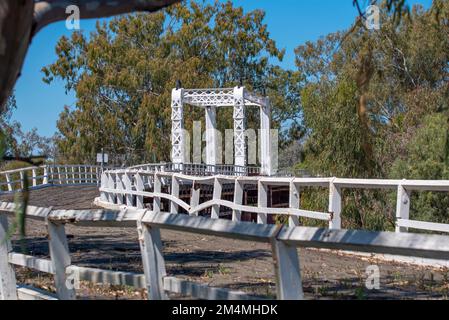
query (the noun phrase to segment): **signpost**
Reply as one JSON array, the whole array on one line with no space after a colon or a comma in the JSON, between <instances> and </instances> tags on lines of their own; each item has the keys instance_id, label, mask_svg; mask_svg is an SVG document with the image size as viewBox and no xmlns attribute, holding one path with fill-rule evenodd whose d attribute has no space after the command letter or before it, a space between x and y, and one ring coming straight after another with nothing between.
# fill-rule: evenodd
<instances>
[{"instance_id":1,"label":"signpost","mask_svg":"<svg viewBox=\"0 0 449 320\"><path fill-rule=\"evenodd\" d=\"M104 153L104 149L102 148L100 153L97 154L97 163L101 163L101 172L103 172L103 168L104 164L108 163L108 154L106 154Z\"/></svg>"}]
</instances>

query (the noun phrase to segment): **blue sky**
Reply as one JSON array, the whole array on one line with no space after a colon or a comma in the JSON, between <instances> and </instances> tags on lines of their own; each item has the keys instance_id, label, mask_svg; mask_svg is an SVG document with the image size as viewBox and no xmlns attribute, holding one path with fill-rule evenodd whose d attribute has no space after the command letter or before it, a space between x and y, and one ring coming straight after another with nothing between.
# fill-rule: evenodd
<instances>
[{"instance_id":1,"label":"blue sky","mask_svg":"<svg viewBox=\"0 0 449 320\"><path fill-rule=\"evenodd\" d=\"M257 9L263 9L266 13L266 22L272 37L276 40L278 47L286 49L286 55L282 64L285 68L294 68L294 48L307 41L312 41L331 32L348 28L352 23L357 14L351 0L233 0L236 6L241 6L247 11ZM64 35L70 36L71 31L67 30L63 21L49 26L43 30L34 38L28 53L21 76L16 84L15 91L18 108L15 112L13 118L21 123L26 131L36 126L41 135L50 136L56 132L56 122L64 105L75 106L75 96L73 92L66 95L62 82L55 81L50 85L43 83L41 68L55 61L56 57L54 48L59 38ZM93 30L95 25L95 20L81 20L81 29L87 33ZM432 0L408 0L409 4L421 3L428 8Z\"/></svg>"}]
</instances>

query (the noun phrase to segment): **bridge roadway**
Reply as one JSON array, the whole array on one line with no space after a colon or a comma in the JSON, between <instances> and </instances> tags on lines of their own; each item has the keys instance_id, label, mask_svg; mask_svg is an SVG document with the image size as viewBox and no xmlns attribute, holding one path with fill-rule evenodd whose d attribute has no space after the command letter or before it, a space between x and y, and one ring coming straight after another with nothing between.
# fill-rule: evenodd
<instances>
[{"instance_id":1,"label":"bridge roadway","mask_svg":"<svg viewBox=\"0 0 449 320\"><path fill-rule=\"evenodd\" d=\"M371 259L349 256L338 253L304 249L300 251L300 257L303 268L303 281L306 298L321 299L349 298L386 299L425 299L432 298L443 299L449 296L449 270L435 270L428 268L376 261ZM164 252L168 266L168 273L183 278L211 285L241 290L267 297L275 297L271 254L267 244L249 243L228 239L222 239L162 230ZM142 272L139 247L135 229L85 228L67 226L73 263L81 266L137 272ZM99 195L97 187L75 186L66 186L33 190L30 194L30 205L53 207L59 209L83 209L96 208L92 203L93 199ZM138 299L145 295L145 292L131 290L127 288L99 286L83 283L80 292L84 298L127 299ZM48 248L46 241L47 233L43 223L32 221L27 224L27 249L35 256L48 257ZM47 289L53 286L52 278L22 269L17 271L18 281ZM374 264L379 266L381 274L381 290L371 291L364 289L366 278L366 267ZM0 201L13 201L14 195L1 195Z\"/></svg>"}]
</instances>

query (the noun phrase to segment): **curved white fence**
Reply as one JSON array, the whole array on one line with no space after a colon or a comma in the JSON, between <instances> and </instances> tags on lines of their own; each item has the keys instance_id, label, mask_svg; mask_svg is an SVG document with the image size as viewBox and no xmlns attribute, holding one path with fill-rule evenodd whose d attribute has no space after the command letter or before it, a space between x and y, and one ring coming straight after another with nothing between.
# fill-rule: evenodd
<instances>
[{"instance_id":1,"label":"curved white fence","mask_svg":"<svg viewBox=\"0 0 449 320\"><path fill-rule=\"evenodd\" d=\"M449 237L436 235L400 234L395 233L319 229L315 228L277 226L256 224L161 213L142 209L128 209L120 211L95 210L75 211L53 210L49 208L27 207L27 218L45 221L48 227L50 259L43 259L14 252L7 237L8 227L7 215L14 215L15 205L10 203L0 203L0 239L7 239L0 242L0 299L61 299L70 300L76 298L76 281L87 281L104 284L123 285L147 289L149 300L167 299L167 293L177 293L201 299L248 299L253 298L242 292L237 292L219 288L213 288L167 275L160 233L160 229L168 229L191 233L256 242L263 242L271 244L277 296L278 299L304 299L297 247L341 250L350 250L358 252L375 253L448 260L449 256ZM88 268L72 265L65 229L65 224L74 224L81 227L126 227L137 228L139 238L144 274ZM14 265L22 266L43 272L53 274L57 296L30 288L17 287L14 269Z\"/></svg>"},{"instance_id":2,"label":"curved white fence","mask_svg":"<svg viewBox=\"0 0 449 320\"><path fill-rule=\"evenodd\" d=\"M144 208L147 204L144 199L153 199L153 211L157 212L179 213L179 208L183 209L190 215L197 216L199 212L211 208L211 219L219 219L219 210L220 206L229 208L232 212L232 221L240 221L242 212L256 213L258 217L257 222L261 224L266 224L268 215L284 215L289 217L289 226L299 226L299 217L328 221L330 229L341 229L342 195L342 189L380 189L397 191L396 232L407 232L410 228L429 231L449 233L449 224L410 220L410 209L411 193L417 191L449 192L449 181L373 180L346 179L330 178L297 178L230 176L224 176L198 177L169 172L138 170L126 169L128 170L108 170L103 173L100 186L101 197L96 200L97 204L108 207L117 207L124 206L136 208ZM301 187L321 187L329 190L329 206L327 211L317 212L300 209ZM268 193L269 187L285 186L289 188L289 208L268 208ZM248 184L257 187L257 207L242 204L244 189ZM213 200L199 204L201 188L204 184L213 189ZM233 202L222 200L223 185L234 185L234 197ZM190 199L189 203L182 201L179 194L181 184L190 190ZM161 209L161 199L167 200L170 204L169 208ZM169 189L169 193L162 192L163 188Z\"/></svg>"},{"instance_id":3,"label":"curved white fence","mask_svg":"<svg viewBox=\"0 0 449 320\"><path fill-rule=\"evenodd\" d=\"M57 185L98 185L100 182L102 170L101 166L83 165L44 165L37 167L30 167L0 172L0 194L2 193L15 192L24 188L25 174L26 172L30 189L42 188Z\"/></svg>"}]
</instances>

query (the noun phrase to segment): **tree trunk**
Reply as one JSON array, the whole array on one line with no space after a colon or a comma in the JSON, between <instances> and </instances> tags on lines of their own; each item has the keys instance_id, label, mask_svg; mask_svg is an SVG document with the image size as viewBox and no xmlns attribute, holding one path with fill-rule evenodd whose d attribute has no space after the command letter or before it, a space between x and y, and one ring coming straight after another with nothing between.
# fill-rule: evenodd
<instances>
[{"instance_id":1,"label":"tree trunk","mask_svg":"<svg viewBox=\"0 0 449 320\"><path fill-rule=\"evenodd\" d=\"M23 63L31 38L33 19L34 4L33 0L2 0L0 3L0 107L0 112L4 112L3 107L9 96L20 73Z\"/></svg>"}]
</instances>

